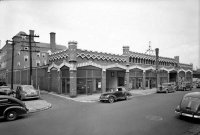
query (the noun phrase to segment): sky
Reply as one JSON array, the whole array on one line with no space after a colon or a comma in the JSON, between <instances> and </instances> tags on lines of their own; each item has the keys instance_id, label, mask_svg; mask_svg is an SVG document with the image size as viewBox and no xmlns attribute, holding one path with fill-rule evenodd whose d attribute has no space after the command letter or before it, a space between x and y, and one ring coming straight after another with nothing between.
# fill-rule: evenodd
<instances>
[{"instance_id":1,"label":"sky","mask_svg":"<svg viewBox=\"0 0 200 135\"><path fill-rule=\"evenodd\" d=\"M159 55L165 57L174 58L174 56L180 56L180 62L188 64L192 63L195 69L200 67L200 26L199 28L200 20L200 0L118 0L40 0L0 0L0 33L1 47L5 46L5 41L10 39L20 31L23 31L29 34L29 30L34 30L36 34L40 36L36 41L48 43L50 42L50 32L56 32L56 43L67 46L68 41L78 41L78 48L94 51L118 54L122 54L122 46L130 46L130 50L136 52L145 53L148 48L150 40L152 49L159 48Z\"/></svg>"}]
</instances>

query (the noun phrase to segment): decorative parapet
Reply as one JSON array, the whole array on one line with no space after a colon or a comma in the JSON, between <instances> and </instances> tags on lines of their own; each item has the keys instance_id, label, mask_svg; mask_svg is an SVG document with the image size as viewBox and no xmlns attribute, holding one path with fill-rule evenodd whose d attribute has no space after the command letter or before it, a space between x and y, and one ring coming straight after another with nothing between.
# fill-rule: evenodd
<instances>
[{"instance_id":1,"label":"decorative parapet","mask_svg":"<svg viewBox=\"0 0 200 135\"><path fill-rule=\"evenodd\" d=\"M49 60L50 62L53 61L61 59L65 59L65 58L69 57L69 53L68 49L64 50L63 50L55 52L49 55Z\"/></svg>"},{"instance_id":2,"label":"decorative parapet","mask_svg":"<svg viewBox=\"0 0 200 135\"><path fill-rule=\"evenodd\" d=\"M110 59L110 61L121 62L126 62L126 58L127 58L126 56L113 54L109 53L105 53L101 52L91 51L78 49L77 52L77 57L85 58L90 59L105 60L109 61Z\"/></svg>"},{"instance_id":3,"label":"decorative parapet","mask_svg":"<svg viewBox=\"0 0 200 135\"><path fill-rule=\"evenodd\" d=\"M188 69L193 69L193 65L191 64L185 64L181 63L179 64L180 68L188 68L186 69L190 68Z\"/></svg>"},{"instance_id":4,"label":"decorative parapet","mask_svg":"<svg viewBox=\"0 0 200 135\"><path fill-rule=\"evenodd\" d=\"M152 60L156 60L156 56L154 55L148 55L143 53L133 52L130 51L130 53L129 57L136 58L145 59ZM177 63L177 62L174 58L170 58L164 57L159 56L159 61L162 62L166 62Z\"/></svg>"}]
</instances>

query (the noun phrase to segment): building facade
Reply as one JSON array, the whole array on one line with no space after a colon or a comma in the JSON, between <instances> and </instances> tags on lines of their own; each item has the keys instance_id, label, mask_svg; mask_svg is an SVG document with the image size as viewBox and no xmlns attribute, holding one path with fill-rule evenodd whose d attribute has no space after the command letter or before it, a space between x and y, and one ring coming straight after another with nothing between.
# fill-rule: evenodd
<instances>
[{"instance_id":1,"label":"building facade","mask_svg":"<svg viewBox=\"0 0 200 135\"><path fill-rule=\"evenodd\" d=\"M193 64L184 64L179 62L179 56L175 56L174 58L159 57L158 62L158 70L156 70L156 56L130 51L129 46L124 46L122 55L118 55L109 53L105 53L93 51L83 50L77 48L77 42L71 40L68 44L68 49L55 52L49 55L49 64L48 71L50 84L49 89L50 91L54 91L58 93L67 94L73 97L79 94L89 94L105 92L115 88L118 86L124 86L128 89L143 89L156 87L157 83L161 84L167 82L173 82L178 83L182 81L192 81L192 74ZM155 78L158 74L158 80Z\"/></svg>"},{"instance_id":2,"label":"building facade","mask_svg":"<svg viewBox=\"0 0 200 135\"><path fill-rule=\"evenodd\" d=\"M32 67L34 68L42 66L47 66L48 64L48 57L49 53L50 53L68 48L67 47L62 45L57 45L56 42L56 34L53 32L51 32L50 35L50 43L34 43L34 38L31 39L32 49ZM14 36L13 36L12 40L15 42L14 47L14 70L15 72L26 69L27 70L30 66L29 44L29 37L23 35L27 35L26 33L21 31ZM10 82L10 76L12 60L12 45L7 40L6 43L1 50L0 57L0 79L8 82L9 84ZM34 35L34 31L30 29L29 33L30 35Z\"/></svg>"}]
</instances>

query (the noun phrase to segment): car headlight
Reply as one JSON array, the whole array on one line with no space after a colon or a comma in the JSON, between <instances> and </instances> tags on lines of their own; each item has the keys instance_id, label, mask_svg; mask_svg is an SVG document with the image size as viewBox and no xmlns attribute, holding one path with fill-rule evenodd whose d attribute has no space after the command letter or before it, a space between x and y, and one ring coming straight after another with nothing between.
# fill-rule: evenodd
<instances>
[{"instance_id":1,"label":"car headlight","mask_svg":"<svg viewBox=\"0 0 200 135\"><path fill-rule=\"evenodd\" d=\"M110 96L108 95L104 96L107 98Z\"/></svg>"},{"instance_id":2,"label":"car headlight","mask_svg":"<svg viewBox=\"0 0 200 135\"><path fill-rule=\"evenodd\" d=\"M180 105L178 105L175 110L178 111L180 111Z\"/></svg>"}]
</instances>

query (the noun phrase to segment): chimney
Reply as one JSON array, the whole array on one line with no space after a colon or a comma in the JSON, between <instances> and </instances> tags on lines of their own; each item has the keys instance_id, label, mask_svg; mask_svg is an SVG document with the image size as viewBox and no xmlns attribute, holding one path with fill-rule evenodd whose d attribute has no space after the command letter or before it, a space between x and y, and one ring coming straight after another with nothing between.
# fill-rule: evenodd
<instances>
[{"instance_id":1,"label":"chimney","mask_svg":"<svg viewBox=\"0 0 200 135\"><path fill-rule=\"evenodd\" d=\"M123 55L127 55L129 52L129 46L123 46Z\"/></svg>"},{"instance_id":2,"label":"chimney","mask_svg":"<svg viewBox=\"0 0 200 135\"><path fill-rule=\"evenodd\" d=\"M76 62L77 60L76 54L77 50L77 46L78 42L76 41L70 41L68 42L69 54L69 62Z\"/></svg>"},{"instance_id":3,"label":"chimney","mask_svg":"<svg viewBox=\"0 0 200 135\"><path fill-rule=\"evenodd\" d=\"M179 64L179 56L174 56L174 58Z\"/></svg>"},{"instance_id":4,"label":"chimney","mask_svg":"<svg viewBox=\"0 0 200 135\"><path fill-rule=\"evenodd\" d=\"M56 33L52 32L50 34L50 46L51 52L55 52L56 51L56 47L55 36Z\"/></svg>"}]
</instances>

